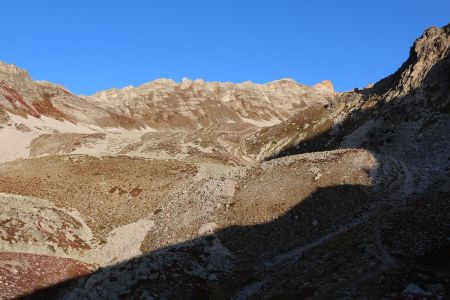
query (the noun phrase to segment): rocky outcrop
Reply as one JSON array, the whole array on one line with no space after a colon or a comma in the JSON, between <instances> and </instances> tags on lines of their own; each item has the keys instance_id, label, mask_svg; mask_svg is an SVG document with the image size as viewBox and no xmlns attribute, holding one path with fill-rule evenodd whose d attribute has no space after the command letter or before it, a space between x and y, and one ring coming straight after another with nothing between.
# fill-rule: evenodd
<instances>
[{"instance_id":1,"label":"rocky outcrop","mask_svg":"<svg viewBox=\"0 0 450 300\"><path fill-rule=\"evenodd\" d=\"M450 42L449 38L450 32L450 24L442 28L434 27L427 29L423 35L415 41L411 48L408 60L400 67L398 71L386 78L376 83L372 90L379 95L382 95L385 101L391 101L392 99L401 97L424 88L424 84L428 84L432 81L439 80L446 80L445 70L437 71L436 69L448 68L448 61L450 53Z\"/></svg>"},{"instance_id":2,"label":"rocky outcrop","mask_svg":"<svg viewBox=\"0 0 450 300\"><path fill-rule=\"evenodd\" d=\"M334 88L332 82L329 80L325 80L321 82L314 85L313 88L317 90L319 90L325 92L333 93L334 92Z\"/></svg>"}]
</instances>

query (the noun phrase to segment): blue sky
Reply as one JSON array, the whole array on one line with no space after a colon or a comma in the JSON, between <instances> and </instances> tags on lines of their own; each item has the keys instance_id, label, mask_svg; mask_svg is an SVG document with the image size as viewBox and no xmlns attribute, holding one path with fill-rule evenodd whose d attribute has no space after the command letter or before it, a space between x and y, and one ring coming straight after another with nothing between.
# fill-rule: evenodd
<instances>
[{"instance_id":1,"label":"blue sky","mask_svg":"<svg viewBox=\"0 0 450 300\"><path fill-rule=\"evenodd\" d=\"M327 79L332 80L337 90L342 91L365 86L395 71L407 57L411 43L430 25L442 26L450 22L450 1L348 1L228 0L154 1L74 0L56 1L0 0L2 15L0 19L0 60L17 65L27 70L35 80L46 80L61 84L77 94L90 94L103 89L136 85L161 77L180 80L184 77L199 78L209 81L223 81L240 82L248 80L259 83L289 77L308 85Z\"/></svg>"}]
</instances>

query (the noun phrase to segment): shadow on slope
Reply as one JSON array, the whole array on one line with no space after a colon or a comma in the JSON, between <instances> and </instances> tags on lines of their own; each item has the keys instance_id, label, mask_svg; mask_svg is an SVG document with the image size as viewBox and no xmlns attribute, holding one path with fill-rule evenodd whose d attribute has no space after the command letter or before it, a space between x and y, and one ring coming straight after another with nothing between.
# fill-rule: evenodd
<instances>
[{"instance_id":1,"label":"shadow on slope","mask_svg":"<svg viewBox=\"0 0 450 300\"><path fill-rule=\"evenodd\" d=\"M373 197L371 187L355 185L343 185L319 189L283 215L267 223L245 226L230 226L209 235L154 251L121 263L103 268L84 278L69 281L37 292L23 299L112 299L120 296L120 299L168 299L304 299L309 297L320 298L379 298L391 294L400 295L409 281L426 288L430 283L448 290L450 277L450 255L445 250L450 248L447 236L450 231L450 194L438 194L413 199L396 208Z\"/></svg>"}]
</instances>

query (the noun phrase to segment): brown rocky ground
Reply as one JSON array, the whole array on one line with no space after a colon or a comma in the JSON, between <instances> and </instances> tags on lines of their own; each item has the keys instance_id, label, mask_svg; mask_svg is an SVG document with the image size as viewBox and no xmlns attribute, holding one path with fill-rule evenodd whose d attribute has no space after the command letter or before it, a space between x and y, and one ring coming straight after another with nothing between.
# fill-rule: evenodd
<instances>
[{"instance_id":1,"label":"brown rocky ground","mask_svg":"<svg viewBox=\"0 0 450 300\"><path fill-rule=\"evenodd\" d=\"M197 167L192 164L185 163L175 160L149 160L126 157L104 157L98 158L90 156L76 155L72 156L56 156L18 160L0 165L1 192L20 195L31 196L46 199L59 206L73 208L80 212L95 233L106 233L119 226L134 222L153 215L156 210L164 205L164 200L173 189L197 173Z\"/></svg>"},{"instance_id":2,"label":"brown rocky ground","mask_svg":"<svg viewBox=\"0 0 450 300\"><path fill-rule=\"evenodd\" d=\"M0 252L0 268L1 272L0 289L0 295L1 299L12 299L20 296L24 296L32 292L37 288L43 288L52 286L68 279L72 279L86 275L92 272L92 267L69 258L61 258L52 256L31 254L16 252Z\"/></svg>"}]
</instances>

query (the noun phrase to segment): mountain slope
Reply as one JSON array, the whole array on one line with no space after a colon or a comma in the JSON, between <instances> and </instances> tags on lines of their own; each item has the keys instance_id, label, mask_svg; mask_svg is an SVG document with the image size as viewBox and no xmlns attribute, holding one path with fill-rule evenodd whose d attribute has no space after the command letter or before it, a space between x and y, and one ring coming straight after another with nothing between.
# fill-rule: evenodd
<instances>
[{"instance_id":1,"label":"mountain slope","mask_svg":"<svg viewBox=\"0 0 450 300\"><path fill-rule=\"evenodd\" d=\"M0 98L1 126L5 128L0 131L0 140L10 140L12 136L15 141L13 147L2 149L3 161L37 154L43 155L59 153L80 152L83 144L80 140L86 140L100 144L90 148L99 148L100 155L112 155L125 154L132 151L134 155L146 157L161 157L159 143L146 146L155 136L179 145L164 153L163 157L171 157L175 155L191 157L206 156L212 159L233 163L240 163L255 159L244 151L241 133L251 134L261 127L271 126L289 118L294 112L305 109L312 105L325 104L335 97L331 83L327 82L319 84L313 88L302 85L290 79L284 79L261 85L248 82L240 84L194 81L186 79L179 83L163 79L154 81L135 88L130 87L105 91L87 97L74 95L62 87L46 82L33 82L26 72L12 65L0 63ZM99 134L100 139L93 139L91 134ZM84 154L93 154L91 150L85 149ZM43 144L48 145L42 149L34 149ZM74 134L86 134L85 138ZM215 149L216 153L211 153L211 148ZM55 140L59 142L51 146Z\"/></svg>"}]
</instances>

